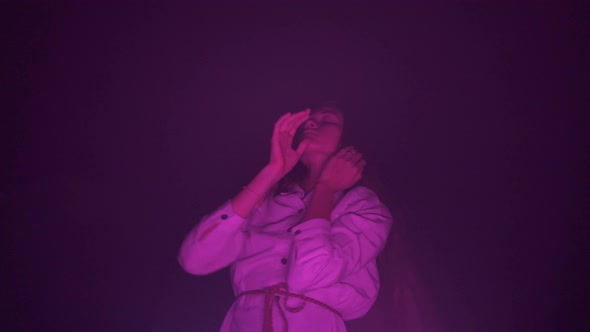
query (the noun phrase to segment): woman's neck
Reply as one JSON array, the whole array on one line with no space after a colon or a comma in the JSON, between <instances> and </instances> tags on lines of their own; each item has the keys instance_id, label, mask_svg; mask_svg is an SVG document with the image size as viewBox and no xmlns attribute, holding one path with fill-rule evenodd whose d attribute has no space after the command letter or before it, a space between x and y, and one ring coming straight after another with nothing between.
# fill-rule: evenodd
<instances>
[{"instance_id":1,"label":"woman's neck","mask_svg":"<svg viewBox=\"0 0 590 332\"><path fill-rule=\"evenodd\" d=\"M318 158L314 158L313 162L306 163L306 165L308 172L306 176L302 181L300 185L306 194L313 190L319 178L328 159L328 157L321 158L317 157Z\"/></svg>"}]
</instances>

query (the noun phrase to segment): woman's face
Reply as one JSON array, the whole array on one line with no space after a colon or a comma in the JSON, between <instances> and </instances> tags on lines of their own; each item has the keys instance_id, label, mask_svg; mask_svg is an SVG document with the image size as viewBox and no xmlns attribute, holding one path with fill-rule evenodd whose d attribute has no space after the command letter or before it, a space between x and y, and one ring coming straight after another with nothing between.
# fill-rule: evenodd
<instances>
[{"instance_id":1,"label":"woman's face","mask_svg":"<svg viewBox=\"0 0 590 332\"><path fill-rule=\"evenodd\" d=\"M320 153L330 155L334 154L339 147L343 130L343 118L342 113L339 109L332 107L323 107L312 112L309 119L301 125L301 139L310 139L310 143L305 152L308 153Z\"/></svg>"}]
</instances>

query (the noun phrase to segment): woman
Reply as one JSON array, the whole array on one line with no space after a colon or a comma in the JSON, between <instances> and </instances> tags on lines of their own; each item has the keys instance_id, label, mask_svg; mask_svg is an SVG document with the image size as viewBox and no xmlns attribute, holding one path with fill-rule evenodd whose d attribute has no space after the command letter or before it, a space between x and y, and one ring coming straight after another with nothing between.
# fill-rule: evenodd
<instances>
[{"instance_id":1,"label":"woman","mask_svg":"<svg viewBox=\"0 0 590 332\"><path fill-rule=\"evenodd\" d=\"M347 331L343 320L358 318L368 311L376 299L380 287L375 258L384 247L392 222L391 215L373 191L363 186L355 185L361 178L366 163L361 154L351 147L341 147L343 128L343 114L337 107L324 106L313 111L309 109L295 114L286 113L275 124L271 142L271 153L269 162L241 192L202 220L188 235L182 245L179 256L180 265L189 273L200 275L212 273L231 264L231 275L236 299L225 318L220 331L292 331ZM304 166L303 176L297 177L294 170ZM298 137L293 148L296 132Z\"/></svg>"}]
</instances>

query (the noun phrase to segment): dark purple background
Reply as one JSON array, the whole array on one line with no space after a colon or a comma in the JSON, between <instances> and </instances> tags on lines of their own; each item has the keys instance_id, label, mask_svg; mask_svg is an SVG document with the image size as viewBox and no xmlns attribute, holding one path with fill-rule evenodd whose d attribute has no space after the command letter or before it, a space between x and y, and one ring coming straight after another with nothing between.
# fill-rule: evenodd
<instances>
[{"instance_id":1,"label":"dark purple background","mask_svg":"<svg viewBox=\"0 0 590 332\"><path fill-rule=\"evenodd\" d=\"M547 1L544 5L468 4L404 6L304 5L295 1L278 1L284 5L243 5L147 4L75 5L48 1L3 8L7 37L3 38L4 72L10 79L3 115L4 163L2 237L5 314L13 331L216 331L233 299L227 269L203 278L184 273L175 260L180 243L194 223L244 186L266 162L273 122L284 112L300 110L323 99L338 99L347 106L346 129L369 163L367 170L380 178L392 210L404 232L409 252L449 331L580 331L588 329L588 254L582 254L582 241L587 241L589 166L588 117L590 40L590 5ZM361 321L351 323L351 331L368 332ZM385 264L382 274L392 274Z\"/></svg>"}]
</instances>

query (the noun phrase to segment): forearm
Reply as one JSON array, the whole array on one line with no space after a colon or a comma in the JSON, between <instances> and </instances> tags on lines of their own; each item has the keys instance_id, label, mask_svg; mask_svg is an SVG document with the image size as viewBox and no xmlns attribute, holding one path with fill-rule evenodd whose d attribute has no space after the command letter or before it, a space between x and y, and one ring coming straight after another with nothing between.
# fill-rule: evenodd
<instances>
[{"instance_id":1,"label":"forearm","mask_svg":"<svg viewBox=\"0 0 590 332\"><path fill-rule=\"evenodd\" d=\"M302 222L312 219L322 218L325 219L330 220L330 216L333 208L334 202L335 191L325 186L317 185L313 193L309 204L305 212L301 221Z\"/></svg>"},{"instance_id":2,"label":"forearm","mask_svg":"<svg viewBox=\"0 0 590 332\"><path fill-rule=\"evenodd\" d=\"M289 271L287 280L290 290L302 293L311 288L317 288L328 287L365 268L370 264L384 247L392 224L392 220L390 212L381 202L372 190L357 186L338 200L336 211L329 222L322 218L310 219L292 228L293 240L289 261Z\"/></svg>"},{"instance_id":3,"label":"forearm","mask_svg":"<svg viewBox=\"0 0 590 332\"><path fill-rule=\"evenodd\" d=\"M185 238L180 249L178 257L179 262L183 269L191 274L202 275L208 274L218 270L232 263L237 257L241 250L245 235L242 231L242 226L245 219L237 215L229 205L224 203L222 206L203 218L191 231Z\"/></svg>"},{"instance_id":4,"label":"forearm","mask_svg":"<svg viewBox=\"0 0 590 332\"><path fill-rule=\"evenodd\" d=\"M253 209L263 198L268 192L280 179L279 173L268 166L267 166L262 169L252 181L234 197L231 200L231 205L236 214L244 218L248 217Z\"/></svg>"}]
</instances>

